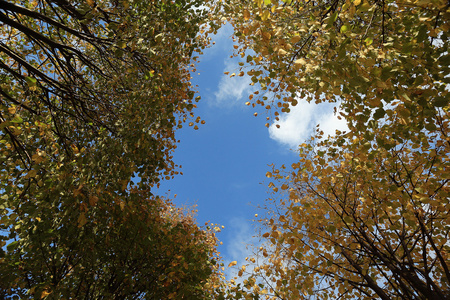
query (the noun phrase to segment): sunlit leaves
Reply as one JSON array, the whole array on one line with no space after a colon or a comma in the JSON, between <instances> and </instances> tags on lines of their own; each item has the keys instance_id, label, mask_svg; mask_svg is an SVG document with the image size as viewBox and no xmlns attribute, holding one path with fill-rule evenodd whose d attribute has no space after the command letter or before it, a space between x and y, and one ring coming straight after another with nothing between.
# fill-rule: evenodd
<instances>
[{"instance_id":1,"label":"sunlit leaves","mask_svg":"<svg viewBox=\"0 0 450 300\"><path fill-rule=\"evenodd\" d=\"M367 295L395 297L406 293L445 296L448 263L438 250L446 248L449 225L444 207L449 204L448 176L444 175L448 170L447 144L420 151L411 150L411 144L407 142L390 150L379 148L375 157L358 143L349 143L340 146L337 151L327 151L326 157L306 146L300 155L301 163L293 165L289 178L279 177L277 186L282 188L293 187L288 195L280 194L274 219L261 219L264 229L269 231L261 235L267 241L260 253L261 257L271 257L268 261L261 262L255 274L273 282L272 291L279 298L292 298L304 294L311 294L320 299L341 297L347 299L352 299ZM424 291L416 280L423 280L415 274L424 274L434 281L434 287ZM385 131L375 130L376 140L384 140ZM336 146L336 141L328 141L330 149ZM398 288L394 289L384 282L389 282ZM346 281L354 282L351 286L345 285ZM403 283L396 281L398 277L403 278ZM407 291L402 288L402 284L407 284ZM270 173L283 173L277 169ZM408 255L409 259L404 261L404 255ZM411 271L404 273L405 268Z\"/></svg>"},{"instance_id":2,"label":"sunlit leaves","mask_svg":"<svg viewBox=\"0 0 450 300\"><path fill-rule=\"evenodd\" d=\"M433 295L436 299L448 297L448 238L450 227L445 208L449 201L448 176L449 172L449 68L448 59L450 19L446 1L355 1L328 2L288 1L249 1L244 4L231 1L225 5L224 13L233 26L238 44L236 56L247 56L246 67L254 85L259 87L249 98L249 104L260 105L274 112L275 118L302 100L318 102L340 102L340 116L348 122L349 133L338 132L334 139L302 145L299 150L300 159L287 174L275 169L265 175L270 179L269 188L277 197L268 201L269 218L262 218L262 238L267 242L257 251L261 262L249 279L263 278L270 294L267 298L296 299L311 296L320 299L360 299L368 297L413 299ZM249 289L258 294L260 288L249 284Z\"/></svg>"},{"instance_id":3,"label":"sunlit leaves","mask_svg":"<svg viewBox=\"0 0 450 300\"><path fill-rule=\"evenodd\" d=\"M0 289L8 295L20 295L22 299L52 295L56 298L126 298L129 293L144 293L148 299L202 298L202 288L217 268L213 261L215 236L197 227L191 215L185 216L171 204L152 195L149 190L163 179L171 179L178 171L172 157L176 144L174 131L186 122L205 123L194 115L195 88L191 82L191 72L195 69L196 55L209 45L208 34L217 30L217 23L207 21L207 10L198 9L198 2L182 1L159 1L150 3L138 1L85 1L68 3L37 1L3 1L1 34L0 119L1 232L3 240L16 241L0 257Z\"/></svg>"},{"instance_id":4,"label":"sunlit leaves","mask_svg":"<svg viewBox=\"0 0 450 300\"><path fill-rule=\"evenodd\" d=\"M448 12L443 1L431 4L419 3L410 4L397 1L374 2L370 1L336 1L331 6L324 2L317 3L294 1L287 2L275 1L265 2L248 2L243 8L243 19L239 17L240 6L232 2L225 5L225 13L235 29L236 38L239 44L236 55L247 53L250 49L256 54L247 56L247 66L251 72L260 74L252 77L252 82L260 84L266 92L253 96L253 103L264 106L274 102L290 103L290 98L303 98L309 101L341 101L344 112L352 118L350 128L359 130L363 128L370 114L364 107L383 98L383 103L373 104L369 108L380 108L396 100L406 99L414 108L416 120L423 118L424 106L416 104L426 101L437 107L446 107L444 99L448 98L445 76L448 72L447 54L448 42ZM363 114L366 118L353 118L351 114ZM395 111L395 107L383 107L386 112ZM406 130L408 125L398 124ZM386 118L379 113L377 117ZM262 100L268 94L268 100ZM420 121L417 126L424 126Z\"/></svg>"}]
</instances>

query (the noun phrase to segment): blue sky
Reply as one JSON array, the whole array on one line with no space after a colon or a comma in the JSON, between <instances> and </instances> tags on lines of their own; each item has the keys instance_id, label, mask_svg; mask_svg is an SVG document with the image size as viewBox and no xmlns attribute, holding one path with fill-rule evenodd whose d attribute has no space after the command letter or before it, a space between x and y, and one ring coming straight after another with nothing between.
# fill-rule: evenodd
<instances>
[{"instance_id":1,"label":"blue sky","mask_svg":"<svg viewBox=\"0 0 450 300\"><path fill-rule=\"evenodd\" d=\"M199 94L202 98L197 104L196 115L206 121L206 125L200 125L198 131L187 126L176 133L176 137L181 141L174 154L175 163L181 165L183 174L163 183L159 193L166 193L171 199L176 193L175 204L188 206L197 205L197 221L201 226L207 221L225 226L225 229L217 235L223 243L219 248L226 264L236 259L239 265L244 263L244 258L250 253L246 248L245 244L250 242L255 233L254 215L261 212L256 206L263 205L268 195L266 172L271 170L270 164L289 166L296 161L297 155L292 149L309 138L318 122L326 133L332 133L336 129L344 129L345 125L333 116L333 107L327 103L319 105L302 103L293 108L290 114L282 116L279 122L282 128L278 129L272 124L268 129L264 126L268 112L245 105L251 92L250 81L247 77L239 77L229 78L224 71L235 72L238 67L238 59L231 59L233 44L230 37L232 33L230 26L224 26L214 38L215 45L206 50L197 69L200 74L195 76L194 83L198 85ZM253 115L258 111L258 117Z\"/></svg>"}]
</instances>

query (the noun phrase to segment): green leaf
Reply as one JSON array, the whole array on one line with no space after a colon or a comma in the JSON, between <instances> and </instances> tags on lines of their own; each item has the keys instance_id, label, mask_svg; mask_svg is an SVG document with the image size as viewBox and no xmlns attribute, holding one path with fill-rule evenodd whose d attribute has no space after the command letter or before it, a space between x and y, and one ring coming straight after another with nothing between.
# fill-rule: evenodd
<instances>
[{"instance_id":1,"label":"green leaf","mask_svg":"<svg viewBox=\"0 0 450 300\"><path fill-rule=\"evenodd\" d=\"M448 105L450 100L449 98L439 97L438 97L433 101L433 105L437 107L444 107Z\"/></svg>"},{"instance_id":2,"label":"green leaf","mask_svg":"<svg viewBox=\"0 0 450 300\"><path fill-rule=\"evenodd\" d=\"M37 82L37 80L35 78L31 77L27 77L29 76L25 77L25 79L27 83L30 87L32 87L36 86Z\"/></svg>"},{"instance_id":3,"label":"green leaf","mask_svg":"<svg viewBox=\"0 0 450 300\"><path fill-rule=\"evenodd\" d=\"M425 125L425 129L430 130L428 131L433 131L437 129L436 125L432 123L428 123Z\"/></svg>"},{"instance_id":4,"label":"green leaf","mask_svg":"<svg viewBox=\"0 0 450 300\"><path fill-rule=\"evenodd\" d=\"M7 250L8 251L12 252L13 251L19 246L19 241L14 241L10 243L6 246Z\"/></svg>"},{"instance_id":5,"label":"green leaf","mask_svg":"<svg viewBox=\"0 0 450 300\"><path fill-rule=\"evenodd\" d=\"M0 130L6 127L11 125L12 123L10 121L6 121L1 123L0 124Z\"/></svg>"},{"instance_id":6,"label":"green leaf","mask_svg":"<svg viewBox=\"0 0 450 300\"><path fill-rule=\"evenodd\" d=\"M365 42L367 46L371 45L373 43L373 39L369 37L368 37L363 41Z\"/></svg>"},{"instance_id":7,"label":"green leaf","mask_svg":"<svg viewBox=\"0 0 450 300\"><path fill-rule=\"evenodd\" d=\"M328 19L327 24L327 28L331 28L336 20L338 15L338 11L335 11Z\"/></svg>"},{"instance_id":8,"label":"green leaf","mask_svg":"<svg viewBox=\"0 0 450 300\"><path fill-rule=\"evenodd\" d=\"M327 231L331 233L335 233L336 231L336 227L332 225L331 225L327 227Z\"/></svg>"},{"instance_id":9,"label":"green leaf","mask_svg":"<svg viewBox=\"0 0 450 300\"><path fill-rule=\"evenodd\" d=\"M419 187L416 187L414 190L419 193L422 194L424 192L423 188Z\"/></svg>"},{"instance_id":10,"label":"green leaf","mask_svg":"<svg viewBox=\"0 0 450 300\"><path fill-rule=\"evenodd\" d=\"M18 115L15 115L13 119L10 121L13 123L23 123L23 119Z\"/></svg>"},{"instance_id":11,"label":"green leaf","mask_svg":"<svg viewBox=\"0 0 450 300\"><path fill-rule=\"evenodd\" d=\"M350 225L352 224L354 220L349 216L345 216L344 215L343 220L345 223L345 224Z\"/></svg>"},{"instance_id":12,"label":"green leaf","mask_svg":"<svg viewBox=\"0 0 450 300\"><path fill-rule=\"evenodd\" d=\"M382 108L378 108L375 112L373 116L375 120L377 120L384 117L385 113L386 113L384 109Z\"/></svg>"}]
</instances>

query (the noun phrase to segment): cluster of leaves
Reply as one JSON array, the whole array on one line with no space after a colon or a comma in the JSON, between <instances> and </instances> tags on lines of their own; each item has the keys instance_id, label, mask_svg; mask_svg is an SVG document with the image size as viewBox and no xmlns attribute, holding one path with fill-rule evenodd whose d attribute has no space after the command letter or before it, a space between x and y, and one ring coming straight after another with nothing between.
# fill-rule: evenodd
<instances>
[{"instance_id":1,"label":"cluster of leaves","mask_svg":"<svg viewBox=\"0 0 450 300\"><path fill-rule=\"evenodd\" d=\"M392 0L378 1L362 0L298 1L257 0L253 1L231 1L224 5L224 13L235 29L237 55L247 59L241 66L260 88L250 96L250 104L274 108L275 119L303 100L319 102L339 102L340 116L347 120L349 132L337 132L333 138L301 145L299 149L300 160L288 169L274 170L266 175L277 180L269 184L276 195L269 216L261 219L263 244L256 257L249 260L259 263L248 276L244 282L246 290L239 295L246 298L257 298L264 294L267 299L373 299L447 299L450 295L449 247L450 219L448 207L450 199L450 157L449 52L450 6L448 1ZM320 129L316 138L323 138Z\"/></svg>"},{"instance_id":2,"label":"cluster of leaves","mask_svg":"<svg viewBox=\"0 0 450 300\"><path fill-rule=\"evenodd\" d=\"M0 287L4 295L15 295L22 299L41 299L45 297L56 299L82 298L87 299L177 299L181 298L196 299L207 298L207 291L204 286L217 268L212 258L216 238L209 232L197 227L192 216L176 208L168 201L155 197L149 197L147 192L131 190L129 197L116 199L112 194L104 197L94 204L94 196L88 199L80 194L76 196L69 194L60 199L60 205L56 208L50 200L44 205L40 199L39 217L32 218L24 218L14 213L9 217L16 219L15 232L20 239L8 244L0 275ZM36 210L33 203L25 203L23 209ZM59 197L55 191L46 197ZM80 201L74 206L74 198Z\"/></svg>"},{"instance_id":3,"label":"cluster of leaves","mask_svg":"<svg viewBox=\"0 0 450 300\"><path fill-rule=\"evenodd\" d=\"M252 82L262 87L250 96L251 103L262 105L269 109L273 107L278 108L283 112L289 112L291 106L295 106L300 98L318 103L324 101L341 102L351 129L364 131L369 117L375 112L375 118L380 119L394 111L401 113L406 127L414 125L413 132L425 127L434 128L431 116L435 108L448 105L446 86L450 79L445 75L449 73L448 34L448 1L352 1L348 0L324 1L282 1L260 0L242 2L229 2L225 7L226 16L235 29L237 53L246 58ZM401 100L402 105L394 110L392 103L396 100Z\"/></svg>"},{"instance_id":4,"label":"cluster of leaves","mask_svg":"<svg viewBox=\"0 0 450 300\"><path fill-rule=\"evenodd\" d=\"M323 299L331 298L360 299L377 296L381 299L447 299L448 295L450 278L448 253L449 249L450 221L448 208L450 196L449 183L449 143L440 141L423 149L412 149L411 143L398 144L390 151L374 145L373 151L368 151L356 141L340 146L335 142L329 142L328 146L335 146L337 150L332 154L317 150L310 145L303 145L299 163L293 165L289 175L277 170L267 174L280 182L272 187L285 191L286 197L276 202L278 213L262 221L268 245L259 253L268 260L258 270L258 275L272 279L268 284L279 299L297 299L310 295ZM374 135L385 135L381 128Z\"/></svg>"},{"instance_id":5,"label":"cluster of leaves","mask_svg":"<svg viewBox=\"0 0 450 300\"><path fill-rule=\"evenodd\" d=\"M197 8L212 3L207 1L83 1L50 0L16 1L1 0L0 5L0 92L0 199L1 235L0 272L2 293L21 298L127 298L165 299L186 297L201 298L207 294L202 288L216 267L214 262L215 236L195 226L192 216L169 212L175 209L172 204L152 195L150 189L163 178L169 178L178 172L171 155L176 146L174 131L193 115L195 89L189 79L196 60L195 54L209 45L208 34L218 29L214 23L207 24L207 10Z\"/></svg>"}]
</instances>

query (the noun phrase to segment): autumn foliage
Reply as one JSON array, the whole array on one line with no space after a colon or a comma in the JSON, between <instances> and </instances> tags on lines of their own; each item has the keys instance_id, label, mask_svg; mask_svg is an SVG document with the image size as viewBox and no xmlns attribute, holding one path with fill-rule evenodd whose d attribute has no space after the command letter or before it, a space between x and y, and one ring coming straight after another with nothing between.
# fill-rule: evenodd
<instances>
[{"instance_id":1,"label":"autumn foliage","mask_svg":"<svg viewBox=\"0 0 450 300\"><path fill-rule=\"evenodd\" d=\"M263 295L269 299L446 299L450 297L449 246L450 222L448 206L450 197L449 132L449 23L450 9L447 1L284 1L228 1L223 12L235 29L237 54L247 61L242 67L259 88L250 98L249 105L262 105L273 112L275 120L302 101L335 102L339 107L339 117L346 119L349 130L328 138L318 129L315 138L299 146L299 161L290 167L275 168L267 174L274 194L269 201L267 216L260 220L263 245L256 248L258 254L249 260L254 268L251 273L239 272L244 278L244 284L235 288L241 297L257 298Z\"/></svg>"},{"instance_id":2,"label":"autumn foliage","mask_svg":"<svg viewBox=\"0 0 450 300\"><path fill-rule=\"evenodd\" d=\"M449 53L450 7L447 0L304 0L154 1L74 1L58 0L12 1L0 0L0 180L0 296L24 299L225 299L450 299L449 243L450 221ZM239 281L227 283L219 270L216 229L198 227L190 210L175 207L170 200L152 194L161 181L179 173L171 155L176 147L175 130L186 124L202 123L201 118L194 116L195 92L190 75L203 48L210 46L208 35L215 32L225 19L234 27L235 55L241 58L239 76L249 75L255 91L249 98L248 105L266 107L275 121L303 101L336 103L338 117L347 120L348 130L325 138L319 127L315 136L298 147L299 161L288 167L274 167L267 175L272 193L266 215L259 220L262 244L255 247L256 253L238 273Z\"/></svg>"},{"instance_id":3,"label":"autumn foliage","mask_svg":"<svg viewBox=\"0 0 450 300\"><path fill-rule=\"evenodd\" d=\"M0 135L0 191L1 225L0 276L1 297L13 297L23 299L59 299L63 298L84 299L139 299L203 298L209 295L205 286L217 272L214 234L205 228L198 227L189 211L181 212L169 201L153 195L151 191L163 178L169 179L178 172L171 156L177 144L173 133L193 116L195 90L190 81L190 72L195 68L196 54L209 45L207 34L216 28L212 22L205 32L207 10L199 9L200 1L0 1Z\"/></svg>"}]
</instances>

